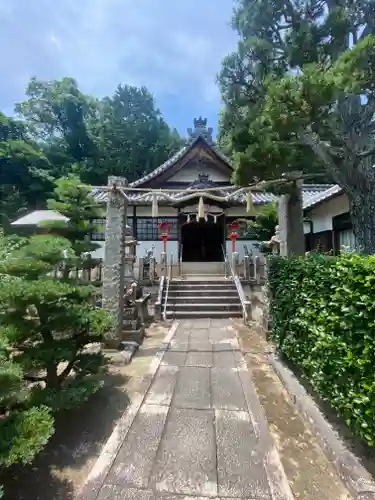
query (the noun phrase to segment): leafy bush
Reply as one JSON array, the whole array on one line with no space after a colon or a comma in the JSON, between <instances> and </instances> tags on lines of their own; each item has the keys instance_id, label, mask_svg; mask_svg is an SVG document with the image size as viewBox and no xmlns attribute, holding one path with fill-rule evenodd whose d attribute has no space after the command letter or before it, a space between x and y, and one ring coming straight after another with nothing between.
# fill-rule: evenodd
<instances>
[{"instance_id":1,"label":"leafy bush","mask_svg":"<svg viewBox=\"0 0 375 500\"><path fill-rule=\"evenodd\" d=\"M68 240L54 236L33 236L0 261L0 275L5 276L0 285L0 469L15 463L30 463L34 457L46 444L54 431L54 412L79 405L102 386L105 360L101 351L87 349L88 344L103 341L104 335L112 325L109 314L95 306L95 288L72 279L56 278L54 271L57 263L61 262L63 251L74 255Z\"/></svg>"},{"instance_id":2,"label":"leafy bush","mask_svg":"<svg viewBox=\"0 0 375 500\"><path fill-rule=\"evenodd\" d=\"M35 401L39 404L45 404L55 410L74 406L82 402L102 385L101 373L105 358L101 352L88 352L84 349L89 343L102 342L105 334L111 326L110 316L104 311L96 308L94 301L96 291L94 287L77 283L73 280L57 279L53 277L53 271L57 262L61 261L61 251L70 248L69 240L52 236L33 236L29 242L0 265L0 272L18 278L3 283L0 289L0 337L4 339L12 351L12 361L18 364L24 373L23 378L36 384L32 390Z\"/></svg>"},{"instance_id":3,"label":"leafy bush","mask_svg":"<svg viewBox=\"0 0 375 500\"><path fill-rule=\"evenodd\" d=\"M100 349L88 349L89 344L104 341L104 335L112 326L111 316L95 306L96 289L82 282L83 272L71 273L75 276L70 279L70 269L82 270L94 265L96 261L80 254L97 248L86 239L93 226L87 219L96 216L98 208L88 193L89 188L80 185L77 179L63 179L57 183L55 192L57 207L69 213L69 222L63 224L51 223L47 225L53 232L64 236L33 236L28 239L15 236L6 237L0 231L0 469L15 463L28 464L46 444L54 431L54 412L79 405L102 386L105 359ZM0 499L3 494L0 486Z\"/></svg>"},{"instance_id":4,"label":"leafy bush","mask_svg":"<svg viewBox=\"0 0 375 500\"><path fill-rule=\"evenodd\" d=\"M301 258L291 258L271 257L269 270L270 308L273 336L281 352L300 369L320 396L331 405L353 430L371 446L375 444L375 257L352 254L344 254L339 257L333 257L317 255Z\"/></svg>"}]
</instances>

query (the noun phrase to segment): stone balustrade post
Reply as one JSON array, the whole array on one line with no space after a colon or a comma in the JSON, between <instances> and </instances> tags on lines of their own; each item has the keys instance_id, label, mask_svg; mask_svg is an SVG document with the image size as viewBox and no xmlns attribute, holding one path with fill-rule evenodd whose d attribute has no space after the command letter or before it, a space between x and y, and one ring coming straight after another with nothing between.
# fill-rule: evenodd
<instances>
[{"instance_id":1,"label":"stone balustrade post","mask_svg":"<svg viewBox=\"0 0 375 500\"><path fill-rule=\"evenodd\" d=\"M139 282L143 282L144 278L145 280L144 269L144 258L142 257L140 257L138 263L138 278Z\"/></svg>"},{"instance_id":2,"label":"stone balustrade post","mask_svg":"<svg viewBox=\"0 0 375 500\"><path fill-rule=\"evenodd\" d=\"M250 278L250 256L245 254L243 263L244 267L244 278L247 282Z\"/></svg>"},{"instance_id":3,"label":"stone balustrade post","mask_svg":"<svg viewBox=\"0 0 375 500\"><path fill-rule=\"evenodd\" d=\"M232 265L233 271L235 276L238 276L238 270L239 260L239 256L238 252L233 252L231 256L232 260Z\"/></svg>"},{"instance_id":4,"label":"stone balustrade post","mask_svg":"<svg viewBox=\"0 0 375 500\"><path fill-rule=\"evenodd\" d=\"M150 280L151 284L155 282L156 278L156 260L154 256L150 257L149 266L149 272Z\"/></svg>"},{"instance_id":5,"label":"stone balustrade post","mask_svg":"<svg viewBox=\"0 0 375 500\"><path fill-rule=\"evenodd\" d=\"M254 261L254 276L256 284L260 284L261 282L261 268L260 264L261 264L259 256L255 256Z\"/></svg>"},{"instance_id":6,"label":"stone balustrade post","mask_svg":"<svg viewBox=\"0 0 375 500\"><path fill-rule=\"evenodd\" d=\"M167 254L164 252L162 252L161 255L161 276L167 277Z\"/></svg>"},{"instance_id":7,"label":"stone balustrade post","mask_svg":"<svg viewBox=\"0 0 375 500\"><path fill-rule=\"evenodd\" d=\"M112 347L117 347L121 341L124 313L124 290L125 280L124 275L125 267L124 263L125 251L127 201L119 190L123 187L127 186L127 181L125 178L112 176L108 178L108 185L106 223L106 229L103 270L102 302L103 308L109 311L113 317L114 321L113 329L107 334L106 343Z\"/></svg>"}]
</instances>

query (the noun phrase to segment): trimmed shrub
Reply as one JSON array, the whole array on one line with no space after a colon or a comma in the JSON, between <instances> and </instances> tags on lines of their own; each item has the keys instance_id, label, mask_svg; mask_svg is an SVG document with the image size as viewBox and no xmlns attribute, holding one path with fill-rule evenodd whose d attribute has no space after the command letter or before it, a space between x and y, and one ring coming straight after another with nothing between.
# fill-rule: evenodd
<instances>
[{"instance_id":1,"label":"trimmed shrub","mask_svg":"<svg viewBox=\"0 0 375 500\"><path fill-rule=\"evenodd\" d=\"M294 258L270 257L269 262L269 272L270 312L272 324L272 335L280 351L299 368L315 390L338 414L344 418L348 426L371 446L375 446L375 257L349 253L338 257L314 255L308 257Z\"/></svg>"}]
</instances>

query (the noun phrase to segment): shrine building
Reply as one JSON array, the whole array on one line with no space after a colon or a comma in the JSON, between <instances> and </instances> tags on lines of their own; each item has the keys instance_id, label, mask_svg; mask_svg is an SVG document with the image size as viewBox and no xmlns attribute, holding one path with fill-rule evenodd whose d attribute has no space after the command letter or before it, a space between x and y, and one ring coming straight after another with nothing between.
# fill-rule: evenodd
<instances>
[{"instance_id":1,"label":"shrine building","mask_svg":"<svg viewBox=\"0 0 375 500\"><path fill-rule=\"evenodd\" d=\"M254 218L247 210L248 194L231 184L233 168L229 159L219 150L212 137L213 129L207 126L207 119L194 119L194 127L188 130L188 138L185 145L167 161L151 172L130 184L126 193L129 200L127 211L127 224L132 228L133 234L138 243L137 250L137 257L142 257L148 249L154 247L154 255L158 260L163 250L159 227L161 222L167 222L169 226L169 237L166 252L176 260L180 259L184 262L221 262L224 258L224 252L230 252L231 241L227 230L233 221ZM255 254L259 253L255 241L251 239L249 231L243 223L236 249L242 259L246 248ZM277 195L256 189L251 192L253 206L255 207L277 200ZM92 239L102 247L94 253L96 257L104 257L105 231L105 219L95 221L104 229L94 233ZM304 203L326 190L330 186L313 184L303 186L303 199ZM106 203L108 191L105 187L93 187L92 193L98 201Z\"/></svg>"}]
</instances>

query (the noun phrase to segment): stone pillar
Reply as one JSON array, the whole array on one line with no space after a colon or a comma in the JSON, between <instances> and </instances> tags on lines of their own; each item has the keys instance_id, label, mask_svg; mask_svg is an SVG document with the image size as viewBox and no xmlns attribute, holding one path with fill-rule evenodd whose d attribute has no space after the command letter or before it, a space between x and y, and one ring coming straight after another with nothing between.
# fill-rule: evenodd
<instances>
[{"instance_id":1,"label":"stone pillar","mask_svg":"<svg viewBox=\"0 0 375 500\"><path fill-rule=\"evenodd\" d=\"M107 333L107 344L112 347L117 347L121 341L124 307L124 264L126 223L127 201L120 191L112 188L115 187L120 188L127 186L127 181L123 177L110 177L108 180L109 189L107 203L105 247L104 255L102 297L103 308L109 311L112 315L114 319L114 326L111 332Z\"/></svg>"},{"instance_id":2,"label":"stone pillar","mask_svg":"<svg viewBox=\"0 0 375 500\"><path fill-rule=\"evenodd\" d=\"M305 255L305 248L303 224L302 191L302 180L295 180L292 185L290 193L280 197L278 204L278 213L280 236L280 256Z\"/></svg>"}]
</instances>

